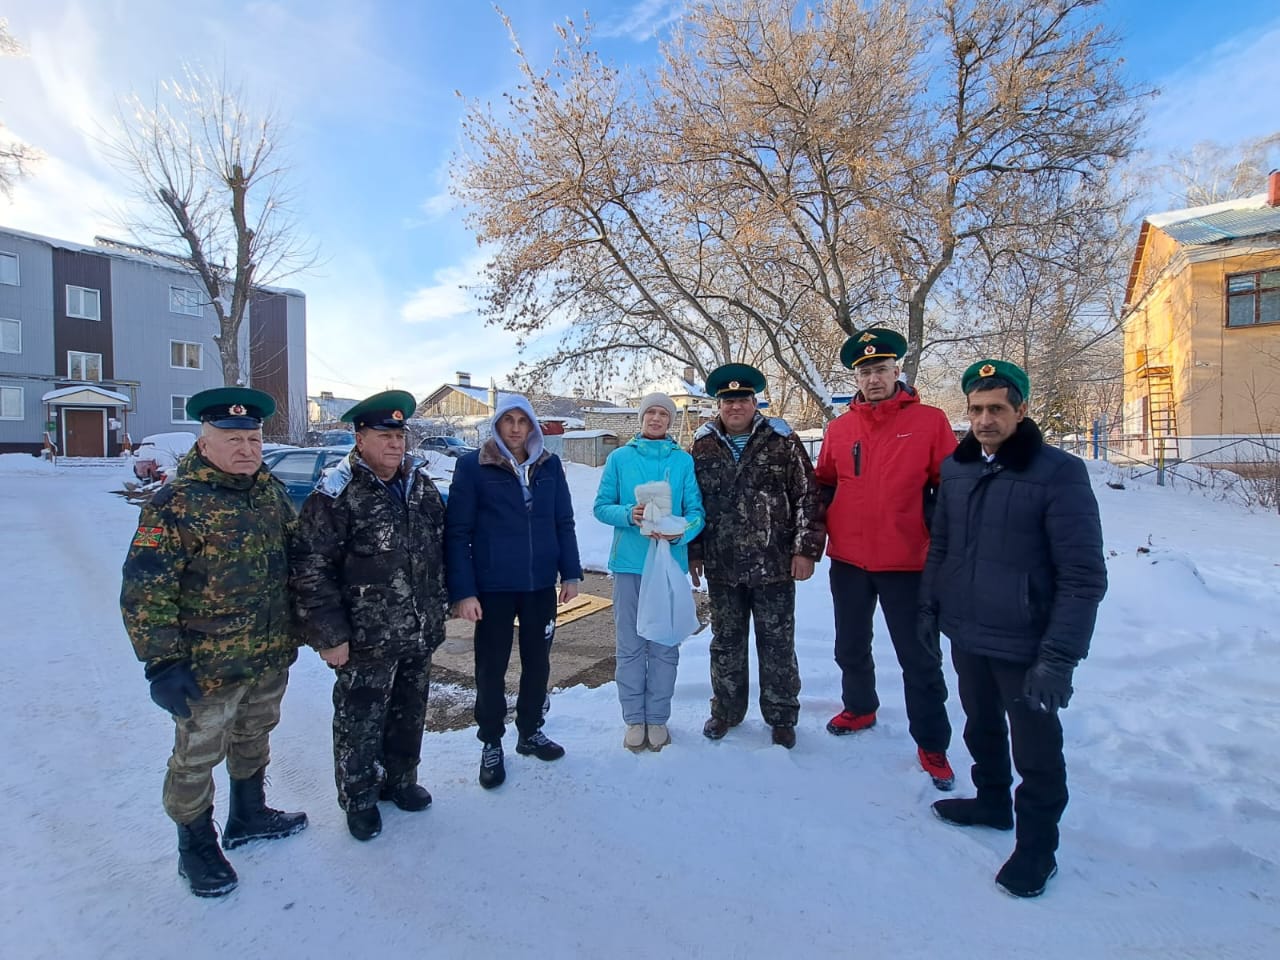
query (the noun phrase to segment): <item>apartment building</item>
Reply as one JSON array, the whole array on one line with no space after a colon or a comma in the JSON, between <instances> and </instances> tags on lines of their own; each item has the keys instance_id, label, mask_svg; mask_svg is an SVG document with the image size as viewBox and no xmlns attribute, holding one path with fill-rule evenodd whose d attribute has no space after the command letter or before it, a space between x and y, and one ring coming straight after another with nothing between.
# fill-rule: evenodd
<instances>
[{"instance_id":1,"label":"apartment building","mask_svg":"<svg viewBox=\"0 0 1280 960\"><path fill-rule=\"evenodd\" d=\"M199 429L184 412L188 397L205 389L223 385L216 314L196 277L181 259L100 238L89 246L0 227L0 452L37 452L47 444L66 456L115 456L126 443L154 433ZM263 427L268 438L283 440L306 431L305 294L293 289L262 288L255 295L240 333L239 350L246 384L273 395L278 411Z\"/></svg>"}]
</instances>

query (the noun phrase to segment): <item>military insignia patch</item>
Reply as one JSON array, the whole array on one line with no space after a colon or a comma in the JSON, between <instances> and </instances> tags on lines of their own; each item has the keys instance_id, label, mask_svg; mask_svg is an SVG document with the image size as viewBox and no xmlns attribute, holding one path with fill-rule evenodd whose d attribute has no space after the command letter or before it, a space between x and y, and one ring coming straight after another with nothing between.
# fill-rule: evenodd
<instances>
[{"instance_id":1,"label":"military insignia patch","mask_svg":"<svg viewBox=\"0 0 1280 960\"><path fill-rule=\"evenodd\" d=\"M247 411L246 407L241 404L234 404L229 407L229 414L236 416L242 416L246 415Z\"/></svg>"},{"instance_id":2,"label":"military insignia patch","mask_svg":"<svg viewBox=\"0 0 1280 960\"><path fill-rule=\"evenodd\" d=\"M866 332L860 337L858 342L865 343L875 339L875 335L870 332Z\"/></svg>"},{"instance_id":3,"label":"military insignia patch","mask_svg":"<svg viewBox=\"0 0 1280 960\"><path fill-rule=\"evenodd\" d=\"M137 529L131 545L138 547L157 548L161 545L161 538L163 534L163 528L146 526L140 525Z\"/></svg>"},{"instance_id":4,"label":"military insignia patch","mask_svg":"<svg viewBox=\"0 0 1280 960\"><path fill-rule=\"evenodd\" d=\"M873 345L868 345L864 350L864 355L873 355L876 351L876 347Z\"/></svg>"},{"instance_id":5,"label":"military insignia patch","mask_svg":"<svg viewBox=\"0 0 1280 960\"><path fill-rule=\"evenodd\" d=\"M399 421L404 421L404 416L403 412L397 409L392 411L391 416L393 420Z\"/></svg>"},{"instance_id":6,"label":"military insignia patch","mask_svg":"<svg viewBox=\"0 0 1280 960\"><path fill-rule=\"evenodd\" d=\"M727 388L731 390L736 390L740 389L740 382L736 380L733 380L728 383Z\"/></svg>"},{"instance_id":7,"label":"military insignia patch","mask_svg":"<svg viewBox=\"0 0 1280 960\"><path fill-rule=\"evenodd\" d=\"M983 377L990 377L996 374L996 369L994 365L990 364L984 364L979 371L979 375Z\"/></svg>"}]
</instances>

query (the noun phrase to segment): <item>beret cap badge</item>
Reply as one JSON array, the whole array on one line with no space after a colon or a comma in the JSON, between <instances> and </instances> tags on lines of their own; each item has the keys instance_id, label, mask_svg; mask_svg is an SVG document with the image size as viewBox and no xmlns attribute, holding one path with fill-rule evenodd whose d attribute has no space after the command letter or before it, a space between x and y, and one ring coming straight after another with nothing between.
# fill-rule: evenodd
<instances>
[{"instance_id":1,"label":"beret cap badge","mask_svg":"<svg viewBox=\"0 0 1280 960\"><path fill-rule=\"evenodd\" d=\"M996 374L996 367L989 363L984 365L983 365L979 371L980 376L985 377L990 377Z\"/></svg>"}]
</instances>

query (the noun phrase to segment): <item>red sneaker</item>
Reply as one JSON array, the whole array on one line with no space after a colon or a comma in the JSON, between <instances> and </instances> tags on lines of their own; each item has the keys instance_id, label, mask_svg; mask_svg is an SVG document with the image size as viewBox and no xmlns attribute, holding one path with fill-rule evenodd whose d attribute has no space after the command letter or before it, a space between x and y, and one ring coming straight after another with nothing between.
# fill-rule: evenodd
<instances>
[{"instance_id":1,"label":"red sneaker","mask_svg":"<svg viewBox=\"0 0 1280 960\"><path fill-rule=\"evenodd\" d=\"M829 733L837 736L841 736L871 728L876 724L876 716L874 712L867 714L855 714L848 710L844 710L829 721L826 728Z\"/></svg>"},{"instance_id":2,"label":"red sneaker","mask_svg":"<svg viewBox=\"0 0 1280 960\"><path fill-rule=\"evenodd\" d=\"M953 790L954 782L954 772L951 767L944 751L933 752L918 748L918 756L922 769L931 776L935 787L942 792Z\"/></svg>"}]
</instances>

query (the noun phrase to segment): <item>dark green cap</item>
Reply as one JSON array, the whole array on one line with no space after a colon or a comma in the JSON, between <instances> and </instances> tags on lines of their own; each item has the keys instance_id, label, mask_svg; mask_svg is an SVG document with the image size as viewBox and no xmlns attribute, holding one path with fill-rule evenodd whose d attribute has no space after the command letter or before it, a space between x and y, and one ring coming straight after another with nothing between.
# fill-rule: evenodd
<instances>
[{"instance_id":1,"label":"dark green cap","mask_svg":"<svg viewBox=\"0 0 1280 960\"><path fill-rule=\"evenodd\" d=\"M188 399L185 407L188 417L222 429L259 429L263 421L275 412L276 404L271 396L261 391L240 387L220 387L199 392Z\"/></svg>"},{"instance_id":2,"label":"dark green cap","mask_svg":"<svg viewBox=\"0 0 1280 960\"><path fill-rule=\"evenodd\" d=\"M707 395L718 399L728 397L739 397L763 393L767 385L766 379L762 372L750 365L738 363L729 363L716 368L708 376L705 387Z\"/></svg>"},{"instance_id":3,"label":"dark green cap","mask_svg":"<svg viewBox=\"0 0 1280 960\"><path fill-rule=\"evenodd\" d=\"M845 367L852 369L864 362L879 359L890 359L899 360L907 353L907 342L899 333L887 328L872 327L856 333L847 339L840 352L840 359Z\"/></svg>"},{"instance_id":4,"label":"dark green cap","mask_svg":"<svg viewBox=\"0 0 1280 960\"><path fill-rule=\"evenodd\" d=\"M416 401L412 394L401 390L392 390L375 394L356 404L340 417L342 421L352 423L356 431L366 427L378 430L405 429L406 420L412 416L416 409Z\"/></svg>"},{"instance_id":5,"label":"dark green cap","mask_svg":"<svg viewBox=\"0 0 1280 960\"><path fill-rule=\"evenodd\" d=\"M1030 393L1028 376L1022 368L1010 362L996 359L984 359L975 362L966 369L961 379L962 390L967 396L971 391L972 385L980 380L991 378L1002 380L1019 391L1024 401L1029 400Z\"/></svg>"}]
</instances>

